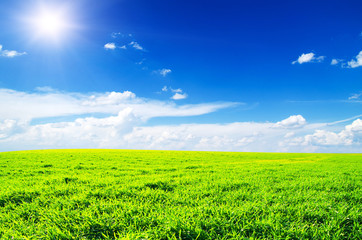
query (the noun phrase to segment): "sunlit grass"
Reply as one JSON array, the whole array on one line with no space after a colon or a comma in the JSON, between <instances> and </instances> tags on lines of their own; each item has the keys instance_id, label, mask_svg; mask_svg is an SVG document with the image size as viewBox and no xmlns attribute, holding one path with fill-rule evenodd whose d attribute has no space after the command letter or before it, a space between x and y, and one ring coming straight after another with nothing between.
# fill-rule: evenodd
<instances>
[{"instance_id":1,"label":"sunlit grass","mask_svg":"<svg viewBox=\"0 0 362 240\"><path fill-rule=\"evenodd\" d=\"M362 154L296 154L154 151L88 150L49 150L0 153L0 239L200 239L361 239L361 206Z\"/></svg>"}]
</instances>

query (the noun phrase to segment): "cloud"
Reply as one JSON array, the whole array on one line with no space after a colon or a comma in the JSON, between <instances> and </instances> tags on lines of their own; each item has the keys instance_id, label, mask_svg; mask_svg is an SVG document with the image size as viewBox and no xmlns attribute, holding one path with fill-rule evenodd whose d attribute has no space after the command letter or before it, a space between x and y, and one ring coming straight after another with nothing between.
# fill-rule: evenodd
<instances>
[{"instance_id":1,"label":"cloud","mask_svg":"<svg viewBox=\"0 0 362 240\"><path fill-rule=\"evenodd\" d=\"M85 118L77 118L76 120L69 122L49 123L45 124L29 125L21 132L13 133L5 139L0 139L4 143L13 143L20 142L23 148L27 146L33 146L30 148L75 148L73 147L88 148L92 147L95 148L110 147L117 146L123 135L131 131L140 119L137 119L134 115L131 108L125 108L116 115L114 116L103 118L95 118L91 117Z\"/></svg>"},{"instance_id":2,"label":"cloud","mask_svg":"<svg viewBox=\"0 0 362 240\"><path fill-rule=\"evenodd\" d=\"M112 34L111 32L111 37L114 38L119 38L117 37L122 36L124 35L120 32L113 32Z\"/></svg>"},{"instance_id":3,"label":"cloud","mask_svg":"<svg viewBox=\"0 0 362 240\"><path fill-rule=\"evenodd\" d=\"M178 107L172 103L173 108L167 110L168 114L165 115L160 105L166 104L157 102L140 109L131 104L117 108L117 112L109 116L97 117L77 117L76 119L67 121L32 124L28 121L17 119L10 119L0 120L0 151L27 149L60 148L108 148L141 149L188 150L235 151L264 152L361 152L362 132L362 122L359 118L336 133L335 128L325 123L314 124L302 123L291 125L303 125L303 127L292 127L292 132L288 122L300 122L301 116L298 121L291 121L293 116L278 122L238 122L222 124L188 124L145 126L150 116L166 116L174 111L185 109L188 116L195 112L200 115L203 111L195 106L188 106ZM92 99L97 99L93 107L100 106L105 109L110 104L117 104L124 101L140 101L144 100L129 93L121 94L103 94ZM152 107L151 114L142 112ZM288 127L274 127L282 123ZM186 113L179 112L175 115L181 116ZM216 109L208 108L208 112ZM77 100L83 100L78 95Z\"/></svg>"},{"instance_id":4,"label":"cloud","mask_svg":"<svg viewBox=\"0 0 362 240\"><path fill-rule=\"evenodd\" d=\"M1 44L0 47L0 56L5 57L11 58L27 54L26 52L18 52L14 50L3 50L3 46Z\"/></svg>"},{"instance_id":5,"label":"cloud","mask_svg":"<svg viewBox=\"0 0 362 240\"><path fill-rule=\"evenodd\" d=\"M344 59L332 59L331 61L331 65L336 65L344 61L342 60Z\"/></svg>"},{"instance_id":6,"label":"cloud","mask_svg":"<svg viewBox=\"0 0 362 240\"><path fill-rule=\"evenodd\" d=\"M304 52L298 59L292 62L292 64L298 63L301 64L309 62L320 62L324 60L325 56L323 56L315 57L317 56L313 53L308 53L304 54Z\"/></svg>"},{"instance_id":7,"label":"cloud","mask_svg":"<svg viewBox=\"0 0 362 240\"><path fill-rule=\"evenodd\" d=\"M183 92L182 89L178 88L179 89L174 89L170 88L173 93L182 93Z\"/></svg>"},{"instance_id":8,"label":"cloud","mask_svg":"<svg viewBox=\"0 0 362 240\"><path fill-rule=\"evenodd\" d=\"M149 119L164 117L179 117L198 116L239 105L231 102L191 104L178 105L174 102L142 98L130 91L97 93L70 93L59 91L49 91L25 92L6 89L0 89L0 151L28 149L59 148L112 148L145 149L196 150L295 152L362 152L362 120L356 117L332 123L308 123L302 115L292 115L285 119L274 122L236 122L221 124L183 124L147 126ZM343 127L341 124L346 121L351 122Z\"/></svg>"},{"instance_id":9,"label":"cloud","mask_svg":"<svg viewBox=\"0 0 362 240\"><path fill-rule=\"evenodd\" d=\"M355 59L353 59L347 63L347 66L351 68L354 68L362 66L362 51L360 51L358 55L357 55Z\"/></svg>"},{"instance_id":10,"label":"cloud","mask_svg":"<svg viewBox=\"0 0 362 240\"><path fill-rule=\"evenodd\" d=\"M172 102L140 98L130 91L86 94L48 91L34 92L30 93L6 89L0 89L0 151L21 149L77 147L119 147L127 145L124 139L125 134L133 131L133 128L146 123L150 118L172 116L172 117L201 115L217 111L217 110L238 105L238 103L210 103L179 105ZM94 115L90 118L89 114Z\"/></svg>"},{"instance_id":11,"label":"cloud","mask_svg":"<svg viewBox=\"0 0 362 240\"><path fill-rule=\"evenodd\" d=\"M289 132L285 134L284 137L285 138L290 138L294 136L295 136L295 132Z\"/></svg>"},{"instance_id":12,"label":"cloud","mask_svg":"<svg viewBox=\"0 0 362 240\"><path fill-rule=\"evenodd\" d=\"M174 89L171 87L164 86L162 89L163 92L168 92L170 89L170 92L174 93L172 97L170 98L174 100L180 100L185 99L189 96L185 93L182 92L184 91L180 88L176 89Z\"/></svg>"},{"instance_id":13,"label":"cloud","mask_svg":"<svg viewBox=\"0 0 362 240\"><path fill-rule=\"evenodd\" d=\"M104 45L104 48L107 50L112 50L116 49L116 44L114 43L108 43Z\"/></svg>"},{"instance_id":14,"label":"cloud","mask_svg":"<svg viewBox=\"0 0 362 240\"><path fill-rule=\"evenodd\" d=\"M30 93L6 89L0 89L0 120L9 119L17 119L27 121L40 118L63 117L77 115L98 113L101 114L116 114L120 111L128 107L132 108L135 115L141 119L146 120L154 117L175 116L195 116L210 113L222 109L238 105L239 103L228 102L208 103L182 105L178 105L172 102L166 102L152 99L140 98L130 91L118 92L95 93L91 94L56 92L36 92Z\"/></svg>"},{"instance_id":15,"label":"cloud","mask_svg":"<svg viewBox=\"0 0 362 240\"><path fill-rule=\"evenodd\" d=\"M138 65L142 65L146 60L144 57L141 61L135 63Z\"/></svg>"},{"instance_id":16,"label":"cloud","mask_svg":"<svg viewBox=\"0 0 362 240\"><path fill-rule=\"evenodd\" d=\"M304 126L306 123L306 121L304 117L300 115L293 115L289 117L288 118L276 123L274 126L274 127L279 128L298 128Z\"/></svg>"},{"instance_id":17,"label":"cloud","mask_svg":"<svg viewBox=\"0 0 362 240\"><path fill-rule=\"evenodd\" d=\"M317 130L312 134L305 136L302 143L304 145L320 145L324 146L345 145L351 145L355 143L361 144L362 136L362 120L358 119L354 121L353 120L352 124L345 126L345 129L338 133L333 132L324 130Z\"/></svg>"},{"instance_id":18,"label":"cloud","mask_svg":"<svg viewBox=\"0 0 362 240\"><path fill-rule=\"evenodd\" d=\"M351 124L346 126L342 133L336 133L332 131L318 129L314 130L316 128L326 127L326 124L311 124L307 127L297 129L292 132L284 128L274 128L275 123L240 122L225 124L185 124L174 126L167 126L139 127L134 128L132 132L126 134L124 138L127 142L129 147L135 148L152 149L203 150L229 151L272 152L324 152L362 152L360 145L362 133L362 121L358 119ZM315 131L313 134L307 134L311 131Z\"/></svg>"},{"instance_id":19,"label":"cloud","mask_svg":"<svg viewBox=\"0 0 362 240\"><path fill-rule=\"evenodd\" d=\"M133 41L129 43L129 45L135 48L135 49L143 51L144 49L142 46L135 41Z\"/></svg>"},{"instance_id":20,"label":"cloud","mask_svg":"<svg viewBox=\"0 0 362 240\"><path fill-rule=\"evenodd\" d=\"M171 99L176 100L180 100L185 99L189 96L185 93L178 93L178 92L174 94L171 98Z\"/></svg>"},{"instance_id":21,"label":"cloud","mask_svg":"<svg viewBox=\"0 0 362 240\"><path fill-rule=\"evenodd\" d=\"M47 86L44 86L40 87L36 87L35 90L41 92L57 92L57 90L51 87Z\"/></svg>"},{"instance_id":22,"label":"cloud","mask_svg":"<svg viewBox=\"0 0 362 240\"><path fill-rule=\"evenodd\" d=\"M348 100L355 100L359 99L362 95L362 92L358 93L356 93L349 97Z\"/></svg>"},{"instance_id":23,"label":"cloud","mask_svg":"<svg viewBox=\"0 0 362 240\"><path fill-rule=\"evenodd\" d=\"M158 73L164 77L173 71L170 69L162 68L164 69L161 69L153 72Z\"/></svg>"}]
</instances>

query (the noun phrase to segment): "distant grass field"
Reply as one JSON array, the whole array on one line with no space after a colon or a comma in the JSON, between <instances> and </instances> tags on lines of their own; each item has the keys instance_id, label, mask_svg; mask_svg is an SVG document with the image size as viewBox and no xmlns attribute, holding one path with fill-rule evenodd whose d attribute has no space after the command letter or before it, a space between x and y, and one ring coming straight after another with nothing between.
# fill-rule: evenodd
<instances>
[{"instance_id":1,"label":"distant grass field","mask_svg":"<svg viewBox=\"0 0 362 240\"><path fill-rule=\"evenodd\" d=\"M362 154L298 154L156 151L90 150L48 150L46 151L29 151L0 153L0 239L7 239L362 239L362 189Z\"/></svg>"}]
</instances>

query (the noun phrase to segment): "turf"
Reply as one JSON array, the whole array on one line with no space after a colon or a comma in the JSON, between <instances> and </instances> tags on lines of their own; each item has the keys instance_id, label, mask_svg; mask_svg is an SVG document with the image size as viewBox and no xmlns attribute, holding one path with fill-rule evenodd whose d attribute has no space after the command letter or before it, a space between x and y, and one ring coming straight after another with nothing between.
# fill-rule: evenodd
<instances>
[{"instance_id":1,"label":"turf","mask_svg":"<svg viewBox=\"0 0 362 240\"><path fill-rule=\"evenodd\" d=\"M39 151L5 152L0 154L0 239L7 239L362 239L362 217L361 212L362 154L301 154L253 153L154 151L96 150L47 150Z\"/></svg>"}]
</instances>

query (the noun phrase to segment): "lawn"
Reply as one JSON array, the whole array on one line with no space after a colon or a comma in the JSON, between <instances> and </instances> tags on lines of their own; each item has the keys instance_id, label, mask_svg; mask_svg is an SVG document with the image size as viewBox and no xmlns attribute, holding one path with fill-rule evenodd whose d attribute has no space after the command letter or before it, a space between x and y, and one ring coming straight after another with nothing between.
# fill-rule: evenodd
<instances>
[{"instance_id":1,"label":"lawn","mask_svg":"<svg viewBox=\"0 0 362 240\"><path fill-rule=\"evenodd\" d=\"M361 212L362 200L362 154L306 154L164 151L102 150L45 150L41 151L0 152L0 239L7 239L362 239L362 216Z\"/></svg>"}]
</instances>

